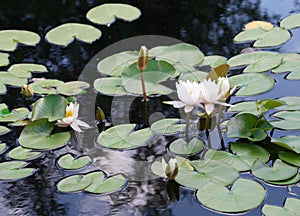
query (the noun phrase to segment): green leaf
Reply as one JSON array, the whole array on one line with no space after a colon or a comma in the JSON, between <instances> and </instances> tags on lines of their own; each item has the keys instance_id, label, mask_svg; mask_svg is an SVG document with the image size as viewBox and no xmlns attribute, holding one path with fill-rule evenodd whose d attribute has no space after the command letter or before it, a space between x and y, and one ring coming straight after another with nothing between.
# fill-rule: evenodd
<instances>
[{"instance_id":1,"label":"green leaf","mask_svg":"<svg viewBox=\"0 0 300 216\"><path fill-rule=\"evenodd\" d=\"M153 135L150 129L148 128L143 129L135 131L134 130L134 129L136 125L134 124L124 124L122 125L118 125L110 128L100 133L100 134L97 139L98 143L103 146L106 147L116 149L132 149L138 147L147 143L152 136Z\"/></svg>"},{"instance_id":2,"label":"green leaf","mask_svg":"<svg viewBox=\"0 0 300 216\"><path fill-rule=\"evenodd\" d=\"M25 63L18 63L20 64L15 64L10 66L8 70L9 73L17 77L26 78L30 78L32 72L37 72L41 73L48 72L47 68L43 65L39 64Z\"/></svg>"},{"instance_id":3,"label":"green leaf","mask_svg":"<svg viewBox=\"0 0 300 216\"><path fill-rule=\"evenodd\" d=\"M0 155L5 152L8 148L6 144L7 143L0 143Z\"/></svg>"},{"instance_id":4,"label":"green leaf","mask_svg":"<svg viewBox=\"0 0 300 216\"><path fill-rule=\"evenodd\" d=\"M141 13L139 9L130 5L126 4L102 4L89 10L87 14L86 15L87 19L94 23L102 25L106 25L108 26L113 23L116 19L120 19L124 21L131 22L137 19L141 16Z\"/></svg>"},{"instance_id":5,"label":"green leaf","mask_svg":"<svg viewBox=\"0 0 300 216\"><path fill-rule=\"evenodd\" d=\"M181 124L180 121L182 120L175 118L168 118L166 119L162 119L156 122L155 122L151 125L151 129L154 133L158 134L169 135L175 134L181 132L185 129L185 124Z\"/></svg>"},{"instance_id":6,"label":"green leaf","mask_svg":"<svg viewBox=\"0 0 300 216\"><path fill-rule=\"evenodd\" d=\"M0 180L16 180L20 179L25 178L34 174L37 170L33 168L24 168L29 164L23 161L7 161L9 162L4 162L0 163Z\"/></svg>"},{"instance_id":7,"label":"green leaf","mask_svg":"<svg viewBox=\"0 0 300 216\"><path fill-rule=\"evenodd\" d=\"M40 119L47 118L49 122L52 122L61 119L65 118L66 114L66 99L63 97L59 95L49 95L45 97L38 99L34 104L32 114L32 121Z\"/></svg>"},{"instance_id":8,"label":"green leaf","mask_svg":"<svg viewBox=\"0 0 300 216\"><path fill-rule=\"evenodd\" d=\"M122 83L122 79L118 77L108 77L106 78L99 78L94 81L94 88L99 92L106 95L115 95L119 96L121 95L125 95L129 94L125 89Z\"/></svg>"},{"instance_id":9,"label":"green leaf","mask_svg":"<svg viewBox=\"0 0 300 216\"><path fill-rule=\"evenodd\" d=\"M9 54L7 53L0 53L0 66L5 66L9 65Z\"/></svg>"},{"instance_id":10,"label":"green leaf","mask_svg":"<svg viewBox=\"0 0 300 216\"><path fill-rule=\"evenodd\" d=\"M286 197L285 203L283 208L278 206L269 205L265 204L262 209L262 213L266 216L295 216L300 214L300 200L295 198L288 197L287 199Z\"/></svg>"},{"instance_id":11,"label":"green leaf","mask_svg":"<svg viewBox=\"0 0 300 216\"><path fill-rule=\"evenodd\" d=\"M289 136L283 136L277 139L272 137L271 142L278 145L282 147L293 151L297 153L300 153L300 136L291 135Z\"/></svg>"},{"instance_id":12,"label":"green leaf","mask_svg":"<svg viewBox=\"0 0 300 216\"><path fill-rule=\"evenodd\" d=\"M18 43L24 44L26 45L35 46L40 40L40 39L39 35L33 32L22 30L3 30L1 31L0 32L0 50L9 51L14 51L17 47Z\"/></svg>"},{"instance_id":13,"label":"green leaf","mask_svg":"<svg viewBox=\"0 0 300 216\"><path fill-rule=\"evenodd\" d=\"M300 153L290 152L280 152L279 155L278 155L280 159L286 162L295 166L296 166L300 167Z\"/></svg>"},{"instance_id":14,"label":"green leaf","mask_svg":"<svg viewBox=\"0 0 300 216\"><path fill-rule=\"evenodd\" d=\"M256 103L256 104L260 110L264 113L270 110L284 105L285 103L283 101L268 99L264 99L262 100L258 100Z\"/></svg>"},{"instance_id":15,"label":"green leaf","mask_svg":"<svg viewBox=\"0 0 300 216\"><path fill-rule=\"evenodd\" d=\"M90 25L77 23L65 23L52 29L46 34L45 38L51 43L62 46L66 46L68 45L76 39L86 43L92 43L97 40L101 37L101 31L94 27Z\"/></svg>"},{"instance_id":16,"label":"green leaf","mask_svg":"<svg viewBox=\"0 0 300 216\"><path fill-rule=\"evenodd\" d=\"M254 162L252 169L252 173L255 177L268 181L280 181L288 179L294 176L298 173L298 171L297 167L291 166L283 162L279 159L278 159L273 163L273 167L270 167L262 161L258 160Z\"/></svg>"},{"instance_id":17,"label":"green leaf","mask_svg":"<svg viewBox=\"0 0 300 216\"><path fill-rule=\"evenodd\" d=\"M201 64L202 65L208 65L212 67L213 68L217 67L223 64L226 64L227 60L227 58L222 56L216 55L212 55L210 56L206 56L205 55L204 60Z\"/></svg>"},{"instance_id":18,"label":"green leaf","mask_svg":"<svg viewBox=\"0 0 300 216\"><path fill-rule=\"evenodd\" d=\"M280 21L280 27L288 29L291 29L300 27L300 14L293 14L291 15L290 15L286 17Z\"/></svg>"},{"instance_id":19,"label":"green leaf","mask_svg":"<svg viewBox=\"0 0 300 216\"><path fill-rule=\"evenodd\" d=\"M265 181L268 183L275 185L283 186L287 185L291 185L295 184L300 181L300 175L298 172L296 175L292 177L285 180L279 181Z\"/></svg>"},{"instance_id":20,"label":"green leaf","mask_svg":"<svg viewBox=\"0 0 300 216\"><path fill-rule=\"evenodd\" d=\"M8 114L0 116L0 122L15 122L22 119L26 118L29 113L29 110L27 108L21 107L22 108L18 108L14 109Z\"/></svg>"},{"instance_id":21,"label":"green leaf","mask_svg":"<svg viewBox=\"0 0 300 216\"><path fill-rule=\"evenodd\" d=\"M19 146L9 151L8 156L13 159L18 160L22 160L27 161L35 159L43 155L43 153L41 152L33 151L30 149L24 148L21 146Z\"/></svg>"},{"instance_id":22,"label":"green leaf","mask_svg":"<svg viewBox=\"0 0 300 216\"><path fill-rule=\"evenodd\" d=\"M204 143L200 140L196 138L194 138L187 143L183 138L181 138L172 142L169 147L170 151L176 154L188 155L192 154L196 154L203 150L204 146Z\"/></svg>"},{"instance_id":23,"label":"green leaf","mask_svg":"<svg viewBox=\"0 0 300 216\"><path fill-rule=\"evenodd\" d=\"M71 170L73 170L80 169L88 165L92 162L92 159L88 156L82 156L75 158L71 155L73 154L68 153L59 158L58 162L57 162L60 167L64 169Z\"/></svg>"},{"instance_id":24,"label":"green leaf","mask_svg":"<svg viewBox=\"0 0 300 216\"><path fill-rule=\"evenodd\" d=\"M282 106L277 108L279 110L288 110L286 111L300 110L300 97L282 97L277 100L279 100L285 103L286 104Z\"/></svg>"},{"instance_id":25,"label":"green leaf","mask_svg":"<svg viewBox=\"0 0 300 216\"><path fill-rule=\"evenodd\" d=\"M10 129L4 126L0 126L0 136L5 134L11 131Z\"/></svg>"},{"instance_id":26,"label":"green leaf","mask_svg":"<svg viewBox=\"0 0 300 216\"><path fill-rule=\"evenodd\" d=\"M236 94L238 96L247 96L254 95L266 92L274 87L275 83L274 79L269 75L265 74L239 74L241 75L236 75L229 78L230 84L230 86L236 86L240 87L240 88Z\"/></svg>"},{"instance_id":27,"label":"green leaf","mask_svg":"<svg viewBox=\"0 0 300 216\"><path fill-rule=\"evenodd\" d=\"M3 84L0 80L0 94L5 94L7 90L5 84Z\"/></svg>"},{"instance_id":28,"label":"green leaf","mask_svg":"<svg viewBox=\"0 0 300 216\"><path fill-rule=\"evenodd\" d=\"M211 182L207 184L202 187L197 191L196 195L200 203L205 206L209 208L220 212L233 213L238 213L253 209L257 207L262 203L265 198L266 194L264 187L257 182L248 179L238 178L234 183L230 189L218 184Z\"/></svg>"},{"instance_id":29,"label":"green leaf","mask_svg":"<svg viewBox=\"0 0 300 216\"><path fill-rule=\"evenodd\" d=\"M287 79L292 80L296 80L300 79L300 54L296 53L282 53L281 56L283 60L281 64L276 68L272 70L273 73L277 73L290 72L286 78Z\"/></svg>"},{"instance_id":30,"label":"green leaf","mask_svg":"<svg viewBox=\"0 0 300 216\"><path fill-rule=\"evenodd\" d=\"M252 114L256 116L260 115L260 114L257 110L256 106L256 102L254 101L247 101L245 102L241 102L234 104L234 106L233 107L229 107L228 112L232 112L247 113Z\"/></svg>"},{"instance_id":31,"label":"green leaf","mask_svg":"<svg viewBox=\"0 0 300 216\"><path fill-rule=\"evenodd\" d=\"M300 116L300 111L281 111L272 115L272 116L280 119L281 120L270 121L270 122L274 127L286 130L295 130L300 129L300 123L298 120Z\"/></svg>"},{"instance_id":32,"label":"green leaf","mask_svg":"<svg viewBox=\"0 0 300 216\"><path fill-rule=\"evenodd\" d=\"M187 81L187 80L192 81L201 82L206 78L208 74L207 72L199 71L190 71L192 72L188 72L181 75L178 80Z\"/></svg>"},{"instance_id":33,"label":"green leaf","mask_svg":"<svg viewBox=\"0 0 300 216\"><path fill-rule=\"evenodd\" d=\"M44 80L40 80L35 82L31 84L32 90L33 88L34 93L41 94L57 94L56 87L57 87L65 82L59 80L53 79L48 79Z\"/></svg>"},{"instance_id":34,"label":"green leaf","mask_svg":"<svg viewBox=\"0 0 300 216\"><path fill-rule=\"evenodd\" d=\"M252 28L248 30L245 30L239 33L234 37L233 41L236 42L247 42L254 41L260 38L263 38L265 34L269 31L263 29L259 27L255 28Z\"/></svg>"},{"instance_id":35,"label":"green leaf","mask_svg":"<svg viewBox=\"0 0 300 216\"><path fill-rule=\"evenodd\" d=\"M82 175L71 175L59 181L57 185L57 189L61 192L65 192L66 193L71 192L75 192L80 191L92 184L92 179L86 176Z\"/></svg>"},{"instance_id":36,"label":"green leaf","mask_svg":"<svg viewBox=\"0 0 300 216\"><path fill-rule=\"evenodd\" d=\"M262 48L278 46L288 41L291 37L291 35L289 31L288 30L277 27L276 27L269 31L260 38L256 39L258 40L253 44L253 47L257 47Z\"/></svg>"},{"instance_id":37,"label":"green leaf","mask_svg":"<svg viewBox=\"0 0 300 216\"><path fill-rule=\"evenodd\" d=\"M70 133L68 132L64 132L52 134L51 133L54 127L55 122L50 122L49 123L47 119L42 119L31 122L22 130L19 140L20 145L26 148L44 150L49 150L58 148L63 147L70 138Z\"/></svg>"},{"instance_id":38,"label":"green leaf","mask_svg":"<svg viewBox=\"0 0 300 216\"><path fill-rule=\"evenodd\" d=\"M244 66L249 65L242 71L245 72L264 72L272 69L280 65L282 61L281 57L278 53L274 52L266 51L257 51L255 52L243 53L235 56L231 58L227 61L231 68L232 67Z\"/></svg>"},{"instance_id":39,"label":"green leaf","mask_svg":"<svg viewBox=\"0 0 300 216\"><path fill-rule=\"evenodd\" d=\"M70 81L72 82L67 82L62 84L57 87L57 91L61 94L69 96L77 95L81 94L85 92L84 89L85 89L90 87L89 83L82 81Z\"/></svg>"},{"instance_id":40,"label":"green leaf","mask_svg":"<svg viewBox=\"0 0 300 216\"><path fill-rule=\"evenodd\" d=\"M14 86L21 87L22 85L27 83L27 78L25 78L17 77L7 72L0 72L0 82L4 84Z\"/></svg>"}]
</instances>

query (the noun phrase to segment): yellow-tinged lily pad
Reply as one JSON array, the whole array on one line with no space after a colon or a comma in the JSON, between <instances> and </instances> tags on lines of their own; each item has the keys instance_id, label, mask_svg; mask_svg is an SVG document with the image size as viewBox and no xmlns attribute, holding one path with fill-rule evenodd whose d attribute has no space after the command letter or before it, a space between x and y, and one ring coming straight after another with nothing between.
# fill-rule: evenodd
<instances>
[{"instance_id":1,"label":"yellow-tinged lily pad","mask_svg":"<svg viewBox=\"0 0 300 216\"><path fill-rule=\"evenodd\" d=\"M245 30L247 30L260 27L261 28L268 31L274 28L273 24L269 22L263 21L256 21L258 20L250 22L245 25Z\"/></svg>"}]
</instances>

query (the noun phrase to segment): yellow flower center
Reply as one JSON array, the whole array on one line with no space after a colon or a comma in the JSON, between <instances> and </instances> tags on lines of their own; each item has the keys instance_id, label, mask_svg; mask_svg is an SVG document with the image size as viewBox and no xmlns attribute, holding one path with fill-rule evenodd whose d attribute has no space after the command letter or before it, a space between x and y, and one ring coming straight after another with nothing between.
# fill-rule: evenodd
<instances>
[{"instance_id":1,"label":"yellow flower center","mask_svg":"<svg viewBox=\"0 0 300 216\"><path fill-rule=\"evenodd\" d=\"M74 116L73 115L73 111L71 110L67 110L66 113L66 118Z\"/></svg>"}]
</instances>

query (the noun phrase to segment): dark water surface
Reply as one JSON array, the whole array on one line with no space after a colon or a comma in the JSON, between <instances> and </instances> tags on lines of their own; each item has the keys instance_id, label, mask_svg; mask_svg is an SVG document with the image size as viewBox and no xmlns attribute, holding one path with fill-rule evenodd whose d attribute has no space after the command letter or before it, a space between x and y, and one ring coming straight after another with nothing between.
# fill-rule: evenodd
<instances>
[{"instance_id":1,"label":"dark water surface","mask_svg":"<svg viewBox=\"0 0 300 216\"><path fill-rule=\"evenodd\" d=\"M111 44L130 37L142 35L160 35L172 37L198 46L207 55L215 54L229 57L237 54L248 44L233 44L232 39L235 34L240 31L245 23L254 20L264 20L276 24L280 18L284 17L291 13L300 12L300 1L296 0L223 0L195 1L141 0L137 1L57 0L46 1L30 0L0 0L0 29L24 29L36 32L42 36L50 29L60 24L68 22L78 22L92 24L85 19L86 12L93 7L106 2L128 3L138 7L143 15L137 20L131 23L117 21L109 27L94 25L103 31L101 39L92 44L87 44L76 42L65 48L52 45L43 40L35 47L22 46L11 54L11 64L22 62L32 62L46 65L50 73L42 75L48 78L56 78L65 81L77 80L87 63L100 51ZM146 171L141 169L136 161L152 161L158 156L165 154L165 145L173 138L157 137L151 143L152 147L146 146L135 150L123 152L116 152L95 148L94 140L97 135L97 129L90 129L94 131L95 137L87 137L83 134L73 134L70 144L63 149L47 153L45 157L34 161L33 166L39 169L38 173L25 179L14 182L0 182L0 215L121 215L174 215L178 216L187 215L220 215L201 206L194 196L194 192L180 187L180 201L173 203L169 200L165 191L165 183L162 179L148 178ZM101 168L109 174L114 174L123 169L130 181L125 189L117 193L104 196L99 196L83 193L62 194L56 191L56 183L62 178L77 172L59 170L55 165L56 158L66 152L72 152L76 154L88 154L93 156L95 161L93 166L80 172L85 172ZM299 96L299 81L290 81L284 80L284 74L275 74L276 85L271 91L254 97L232 98L232 102L265 98L275 98L285 96ZM273 187L261 182L268 192L265 203L282 206L284 199L289 195L287 187ZM18 89L9 89L8 94L0 97L0 103L4 102L11 108L30 105L33 101L27 101L22 98ZM159 112L168 117L179 116L179 112L172 108L161 105L161 99L149 101L149 113ZM282 46L273 50L281 52L300 52L300 30L292 30L294 38ZM98 95L97 102L103 109L109 119L113 111L122 117L122 113L117 110L110 110L112 98ZM15 129L8 134L0 137L1 141L7 143L12 150L16 145L21 129ZM136 123L140 113L141 104L137 98L130 112L131 121ZM261 207L244 214L246 215L261 215ZM300 192L298 186L291 189L299 196ZM130 106L132 102L124 100L122 106ZM288 132L274 131L276 137ZM95 104L86 104L81 106L84 113L84 107ZM0 161L6 160L2 154ZM243 177L250 178L246 172ZM99 76L94 68L95 77ZM84 151L81 143L85 145Z\"/></svg>"}]
</instances>

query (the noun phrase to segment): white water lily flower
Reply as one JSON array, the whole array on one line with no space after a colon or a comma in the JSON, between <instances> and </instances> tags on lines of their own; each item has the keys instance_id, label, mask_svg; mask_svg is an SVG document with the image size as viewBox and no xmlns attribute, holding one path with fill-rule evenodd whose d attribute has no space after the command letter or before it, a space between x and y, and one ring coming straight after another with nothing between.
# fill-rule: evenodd
<instances>
[{"instance_id":1,"label":"white water lily flower","mask_svg":"<svg viewBox=\"0 0 300 216\"><path fill-rule=\"evenodd\" d=\"M200 84L196 82L195 81L191 82L189 80L185 82L183 81L179 81L179 83L176 83L177 94L180 101L166 101L163 103L172 105L176 108L180 108L184 107L184 111L187 113L191 112L196 105L200 98L201 93Z\"/></svg>"},{"instance_id":2,"label":"white water lily flower","mask_svg":"<svg viewBox=\"0 0 300 216\"><path fill-rule=\"evenodd\" d=\"M167 164L165 160L164 159L163 157L162 160L162 166L163 170L168 178L168 179L173 180L176 176L178 173L178 164L176 158L171 158Z\"/></svg>"},{"instance_id":3,"label":"white water lily flower","mask_svg":"<svg viewBox=\"0 0 300 216\"><path fill-rule=\"evenodd\" d=\"M86 123L78 119L79 104L71 102L67 107L66 110L66 117L60 120L57 120L58 126L61 127L66 127L70 125L75 131L81 132L81 130L79 126L86 127L84 128L89 128L90 126Z\"/></svg>"}]
</instances>

